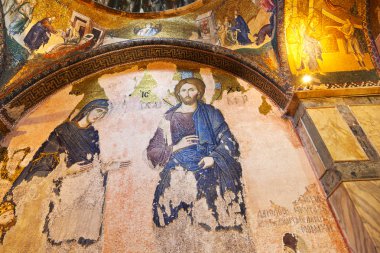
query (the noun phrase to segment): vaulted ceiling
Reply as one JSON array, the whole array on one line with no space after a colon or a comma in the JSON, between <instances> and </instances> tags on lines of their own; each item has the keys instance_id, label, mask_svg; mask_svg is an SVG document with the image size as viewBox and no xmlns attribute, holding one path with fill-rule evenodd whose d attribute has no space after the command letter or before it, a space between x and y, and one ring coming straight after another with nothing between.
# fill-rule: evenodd
<instances>
[{"instance_id":1,"label":"vaulted ceiling","mask_svg":"<svg viewBox=\"0 0 380 253\"><path fill-rule=\"evenodd\" d=\"M157 1L107 0L103 1L75 0L1 0L2 17L0 43L1 57L0 100L3 105L27 104L31 106L65 84L94 73L117 65L156 59L176 59L214 66L246 79L261 90L284 109L294 92L305 91L379 86L379 54L376 46L380 46L380 4L375 1L311 0L306 1L294 0L196 0Z\"/></svg>"}]
</instances>

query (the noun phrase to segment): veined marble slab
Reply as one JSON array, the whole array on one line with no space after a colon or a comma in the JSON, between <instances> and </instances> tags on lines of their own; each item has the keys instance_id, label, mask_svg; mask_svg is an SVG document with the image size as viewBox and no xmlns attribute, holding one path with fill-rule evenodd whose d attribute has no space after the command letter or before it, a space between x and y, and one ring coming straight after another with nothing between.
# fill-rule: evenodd
<instances>
[{"instance_id":1,"label":"veined marble slab","mask_svg":"<svg viewBox=\"0 0 380 253\"><path fill-rule=\"evenodd\" d=\"M369 160L356 138L353 134L348 125L335 107L329 107L327 108L308 108L307 110L324 142L334 161L346 161L365 160Z\"/></svg>"},{"instance_id":2,"label":"veined marble slab","mask_svg":"<svg viewBox=\"0 0 380 253\"><path fill-rule=\"evenodd\" d=\"M363 223L365 228L370 236L378 252L380 252L380 180L373 180L371 181L365 181L345 182L344 184L351 199Z\"/></svg>"},{"instance_id":3,"label":"veined marble slab","mask_svg":"<svg viewBox=\"0 0 380 253\"><path fill-rule=\"evenodd\" d=\"M362 127L366 134L368 138L376 149L380 155L380 105L361 105L359 106L350 106L350 108L353 113L357 119L361 127Z\"/></svg>"},{"instance_id":4,"label":"veined marble slab","mask_svg":"<svg viewBox=\"0 0 380 253\"><path fill-rule=\"evenodd\" d=\"M373 238L374 233L369 231L368 227L376 225L379 215L378 210L374 209L375 203L379 204L378 200L374 202L370 200L371 204L364 204L367 200L367 196L371 194L365 186L367 184L371 185L373 181L362 181L357 181L348 183L346 182L340 185L329 198L329 201L334 211L343 233L346 238L351 252L356 253L375 253L380 252L378 246L380 245L375 245ZM369 214L363 218L363 212L369 211ZM366 223L370 221L370 225ZM371 196L370 199L374 199ZM357 190L357 192L352 192Z\"/></svg>"}]
</instances>

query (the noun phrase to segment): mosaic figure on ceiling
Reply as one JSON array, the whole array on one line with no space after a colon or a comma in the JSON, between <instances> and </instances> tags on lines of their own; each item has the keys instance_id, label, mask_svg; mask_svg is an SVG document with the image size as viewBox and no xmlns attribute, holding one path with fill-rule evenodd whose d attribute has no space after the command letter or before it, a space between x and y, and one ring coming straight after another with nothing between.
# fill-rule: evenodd
<instances>
[{"instance_id":1,"label":"mosaic figure on ceiling","mask_svg":"<svg viewBox=\"0 0 380 253\"><path fill-rule=\"evenodd\" d=\"M239 44L242 45L247 45L252 43L248 36L250 32L250 30L246 22L242 16L240 15L239 14L237 10L235 10L235 17L234 22L235 22L234 26L231 27L231 29L237 33L236 37Z\"/></svg>"},{"instance_id":2,"label":"mosaic figure on ceiling","mask_svg":"<svg viewBox=\"0 0 380 253\"><path fill-rule=\"evenodd\" d=\"M303 63L302 69L305 69L307 65L309 72L315 72L322 73L320 66L323 61L322 52L322 47L319 41L321 35L318 34L318 26L321 24L317 16L312 16L308 22L305 29L303 38L302 57L302 65Z\"/></svg>"},{"instance_id":3,"label":"mosaic figure on ceiling","mask_svg":"<svg viewBox=\"0 0 380 253\"><path fill-rule=\"evenodd\" d=\"M113 8L113 9L117 9L119 10L123 9L124 6L125 8L126 2L127 1L117 0L110 0L107 2L107 6Z\"/></svg>"},{"instance_id":4,"label":"mosaic figure on ceiling","mask_svg":"<svg viewBox=\"0 0 380 253\"><path fill-rule=\"evenodd\" d=\"M108 99L97 99L90 102L80 110L73 119L66 121L55 128L50 134L48 138L35 153L32 160L16 179L8 192L4 197L2 205L8 208L13 204L13 218L7 217L7 224L15 225L16 222L10 223L9 219L16 221L17 208L13 203L13 194L17 187L25 181L29 183L34 177L47 177L50 173L55 172L53 181L55 185L50 201L46 218L44 231L40 232L47 233L48 241L55 245L59 245L65 242L76 242L82 245L88 245L98 241L101 235L102 217L104 201L105 183L107 168L97 159L100 153L98 132L92 124L103 118L108 110ZM61 160L64 155L64 164Z\"/></svg>"},{"instance_id":5,"label":"mosaic figure on ceiling","mask_svg":"<svg viewBox=\"0 0 380 253\"><path fill-rule=\"evenodd\" d=\"M194 2L194 0L111 0L107 1L101 0L95 0L98 2L111 8L128 12L135 12L139 13L150 12L156 12L168 10L177 8L185 6Z\"/></svg>"},{"instance_id":6,"label":"mosaic figure on ceiling","mask_svg":"<svg viewBox=\"0 0 380 253\"><path fill-rule=\"evenodd\" d=\"M278 62L280 62L279 52L278 50L277 31L276 27L277 13L277 0L262 0L260 3L262 8L263 8L269 13L271 13L270 20L269 18L268 36L271 37L271 44L276 56Z\"/></svg>"},{"instance_id":7,"label":"mosaic figure on ceiling","mask_svg":"<svg viewBox=\"0 0 380 253\"><path fill-rule=\"evenodd\" d=\"M45 18L39 21L34 25L32 27L27 34L24 39L24 41L25 45L29 48L32 53L37 50L42 46L48 43L48 42L50 38L51 34L55 34L59 33L53 28L52 23L55 19L55 17L48 17L50 18Z\"/></svg>"},{"instance_id":8,"label":"mosaic figure on ceiling","mask_svg":"<svg viewBox=\"0 0 380 253\"><path fill-rule=\"evenodd\" d=\"M355 29L354 25L351 21L351 20L347 18L341 26L328 26L325 28L334 28L341 32L346 40L347 50L350 53L354 54L355 58L360 66L360 67L365 68L366 68L366 66L364 60L364 56L358 40L356 37L355 33Z\"/></svg>"},{"instance_id":9,"label":"mosaic figure on ceiling","mask_svg":"<svg viewBox=\"0 0 380 253\"><path fill-rule=\"evenodd\" d=\"M208 230L233 229L241 231L245 216L245 206L243 198L243 186L241 181L242 171L239 161L239 146L232 134L220 111L211 105L203 103L202 99L205 91L205 85L202 80L195 78L187 78L180 81L175 88L175 95L180 103L167 111L149 144L147 151L147 157L153 166L163 168L160 174L160 179L154 195L153 206L153 220L156 226L161 227L167 226L178 218L181 212L185 212L193 224L197 224Z\"/></svg>"},{"instance_id":10,"label":"mosaic figure on ceiling","mask_svg":"<svg viewBox=\"0 0 380 253\"><path fill-rule=\"evenodd\" d=\"M139 36L141 36L148 37L153 36L157 34L161 31L162 27L162 25L160 24L155 25L152 23L148 23L143 27L135 27L134 29L134 33Z\"/></svg>"},{"instance_id":11,"label":"mosaic figure on ceiling","mask_svg":"<svg viewBox=\"0 0 380 253\"><path fill-rule=\"evenodd\" d=\"M21 1L18 6L17 6L13 12L14 14L13 18L9 26L9 33L12 35L21 34L29 24L31 22L33 10L36 5L36 0L32 0L28 1Z\"/></svg>"},{"instance_id":12,"label":"mosaic figure on ceiling","mask_svg":"<svg viewBox=\"0 0 380 253\"><path fill-rule=\"evenodd\" d=\"M228 18L229 17L225 17L223 22L219 20L217 24L217 31L219 39L219 45L223 46L223 47L235 45L237 43L236 40L235 35L231 28L232 25L231 24Z\"/></svg>"},{"instance_id":13,"label":"mosaic figure on ceiling","mask_svg":"<svg viewBox=\"0 0 380 253\"><path fill-rule=\"evenodd\" d=\"M172 9L181 7L189 4L195 1L193 0L166 0L165 6L166 4L167 9Z\"/></svg>"}]
</instances>

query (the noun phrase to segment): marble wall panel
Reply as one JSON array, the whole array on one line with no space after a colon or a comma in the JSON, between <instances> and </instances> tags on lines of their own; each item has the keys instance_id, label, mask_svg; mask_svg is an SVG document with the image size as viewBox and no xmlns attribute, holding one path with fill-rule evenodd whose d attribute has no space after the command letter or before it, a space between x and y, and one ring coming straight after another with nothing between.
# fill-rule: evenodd
<instances>
[{"instance_id":1,"label":"marble wall panel","mask_svg":"<svg viewBox=\"0 0 380 253\"><path fill-rule=\"evenodd\" d=\"M365 181L345 182L344 184L351 199L363 223L377 250L380 251L380 191L380 180L373 180L369 181Z\"/></svg>"},{"instance_id":2,"label":"marble wall panel","mask_svg":"<svg viewBox=\"0 0 380 253\"><path fill-rule=\"evenodd\" d=\"M333 194L329 197L329 201L334 211L343 233L347 240L351 251L355 253L374 253L379 252L378 242L379 234L378 228L379 206L379 185L378 181L357 181L355 182L346 182L341 184Z\"/></svg>"},{"instance_id":3,"label":"marble wall panel","mask_svg":"<svg viewBox=\"0 0 380 253\"><path fill-rule=\"evenodd\" d=\"M350 108L359 122L360 125L363 129L368 138L379 154L380 154L380 132L379 128L380 124L380 105L358 105L356 106L351 106Z\"/></svg>"},{"instance_id":4,"label":"marble wall panel","mask_svg":"<svg viewBox=\"0 0 380 253\"><path fill-rule=\"evenodd\" d=\"M303 122L304 121L300 121L297 127L297 130L303 144L306 150L310 160L311 160L314 166L313 167L314 171L316 174L319 179L326 171L326 166L324 165L322 160L317 149L313 143L313 142Z\"/></svg>"},{"instance_id":5,"label":"marble wall panel","mask_svg":"<svg viewBox=\"0 0 380 253\"><path fill-rule=\"evenodd\" d=\"M320 134L332 157L336 161L368 160L368 158L355 137L351 131L349 127L342 117L339 112L334 106L330 108L311 108L307 109L307 113L309 114L313 121Z\"/></svg>"}]
</instances>

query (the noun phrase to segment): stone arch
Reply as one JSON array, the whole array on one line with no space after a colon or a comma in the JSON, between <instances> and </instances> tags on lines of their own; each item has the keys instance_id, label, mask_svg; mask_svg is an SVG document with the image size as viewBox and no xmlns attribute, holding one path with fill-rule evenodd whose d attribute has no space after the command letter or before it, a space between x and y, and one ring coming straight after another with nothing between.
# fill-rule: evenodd
<instances>
[{"instance_id":1,"label":"stone arch","mask_svg":"<svg viewBox=\"0 0 380 253\"><path fill-rule=\"evenodd\" d=\"M273 74L261 67L255 62L244 57L230 50L219 47L198 42L174 39L148 39L146 40L133 40L104 46L88 52L71 56L53 63L41 73L18 80L12 87L7 87L6 91L0 95L0 100L3 105L0 115L0 119L9 131L11 126L29 109L57 90L66 85L96 73L119 66L123 65L155 60L171 60L193 62L217 68L225 71L243 79L250 83L266 95L283 110L289 102L289 97L280 85L280 82ZM17 118L9 116L7 109L17 107L22 108L23 112L18 114Z\"/></svg>"}]
</instances>

